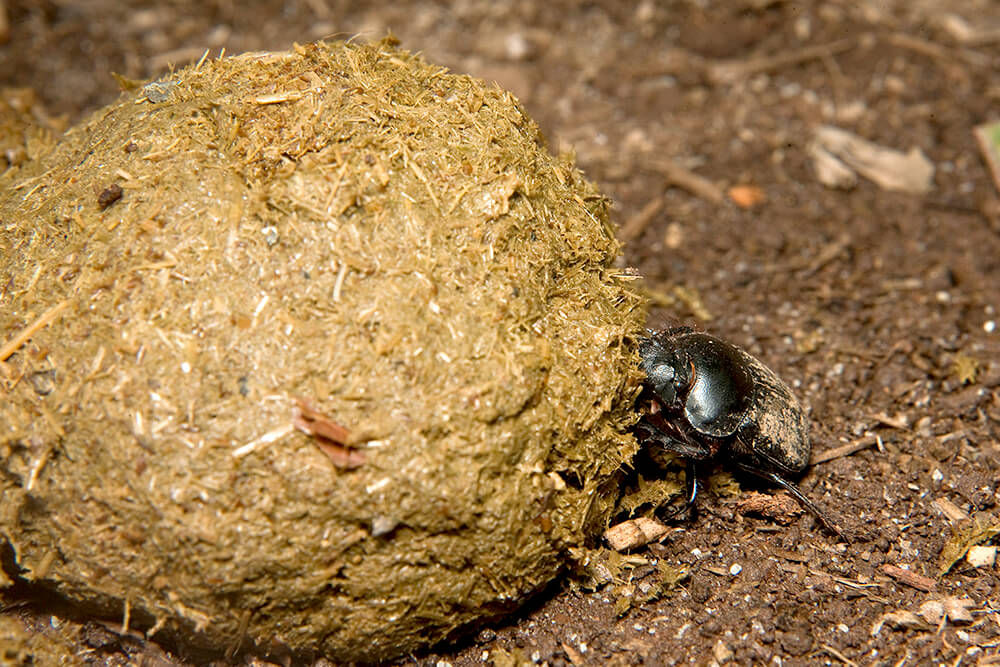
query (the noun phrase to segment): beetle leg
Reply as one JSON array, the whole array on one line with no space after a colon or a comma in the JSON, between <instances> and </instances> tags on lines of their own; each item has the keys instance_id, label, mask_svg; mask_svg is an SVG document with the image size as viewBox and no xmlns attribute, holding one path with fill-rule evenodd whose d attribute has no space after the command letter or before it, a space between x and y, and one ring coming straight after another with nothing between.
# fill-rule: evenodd
<instances>
[{"instance_id":1,"label":"beetle leg","mask_svg":"<svg viewBox=\"0 0 1000 667\"><path fill-rule=\"evenodd\" d=\"M764 471L744 466L739 467L781 487L787 491L807 510L812 514L829 530L845 541L850 542L846 535L806 496L800 491L796 485L772 471Z\"/></svg>"},{"instance_id":2,"label":"beetle leg","mask_svg":"<svg viewBox=\"0 0 1000 667\"><path fill-rule=\"evenodd\" d=\"M663 520L668 520L683 513L690 511L694 506L699 489L697 470L697 464L695 460L690 458L686 460L685 480L686 490L686 502L666 516Z\"/></svg>"},{"instance_id":3,"label":"beetle leg","mask_svg":"<svg viewBox=\"0 0 1000 667\"><path fill-rule=\"evenodd\" d=\"M681 431L676 434L669 433L660 426L649 419L642 419L636 427L649 433L649 438L667 450L689 459L704 460L712 457L715 453L711 447L692 438L686 437Z\"/></svg>"}]
</instances>

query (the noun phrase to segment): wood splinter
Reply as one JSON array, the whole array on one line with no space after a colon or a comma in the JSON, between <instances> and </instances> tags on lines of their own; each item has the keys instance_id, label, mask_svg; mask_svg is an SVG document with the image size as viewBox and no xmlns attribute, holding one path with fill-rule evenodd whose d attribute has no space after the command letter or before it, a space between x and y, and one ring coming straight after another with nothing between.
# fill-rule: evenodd
<instances>
[{"instance_id":1,"label":"wood splinter","mask_svg":"<svg viewBox=\"0 0 1000 667\"><path fill-rule=\"evenodd\" d=\"M363 465L367 461L364 453L348 446L350 431L314 409L309 403L302 399L298 399L296 412L293 418L293 425L304 433L314 438L316 445L331 461L335 467L343 469L354 469Z\"/></svg>"}]
</instances>

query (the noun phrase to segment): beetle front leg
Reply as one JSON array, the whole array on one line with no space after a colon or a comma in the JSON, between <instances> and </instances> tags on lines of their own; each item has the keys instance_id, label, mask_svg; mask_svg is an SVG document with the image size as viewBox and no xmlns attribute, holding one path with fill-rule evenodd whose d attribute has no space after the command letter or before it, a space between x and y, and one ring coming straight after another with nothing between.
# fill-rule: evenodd
<instances>
[{"instance_id":1,"label":"beetle front leg","mask_svg":"<svg viewBox=\"0 0 1000 667\"><path fill-rule=\"evenodd\" d=\"M690 458L686 460L685 478L686 492L686 499L683 505L679 507L666 516L663 520L669 520L679 515L688 513L694 507L699 488L697 468L697 462Z\"/></svg>"},{"instance_id":2,"label":"beetle front leg","mask_svg":"<svg viewBox=\"0 0 1000 667\"><path fill-rule=\"evenodd\" d=\"M678 437L668 433L648 419L643 419L637 427L649 434L645 441L652 441L666 450L677 454L685 458L686 465L685 474L685 503L663 518L667 520L686 512L694 507L699 489L697 461L709 458L715 454L714 450L704 443L688 438L684 438L681 432Z\"/></svg>"},{"instance_id":3,"label":"beetle front leg","mask_svg":"<svg viewBox=\"0 0 1000 667\"><path fill-rule=\"evenodd\" d=\"M713 457L717 450L704 442L688 437L684 433L677 431L668 432L656 423L646 418L642 418L636 428L649 434L642 441L652 441L669 451L691 460L703 460Z\"/></svg>"}]
</instances>

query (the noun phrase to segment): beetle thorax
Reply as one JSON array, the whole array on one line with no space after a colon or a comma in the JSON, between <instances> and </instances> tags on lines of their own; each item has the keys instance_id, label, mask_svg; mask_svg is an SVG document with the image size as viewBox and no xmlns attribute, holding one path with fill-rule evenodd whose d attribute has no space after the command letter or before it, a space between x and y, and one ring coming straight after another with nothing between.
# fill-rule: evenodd
<instances>
[{"instance_id":1,"label":"beetle thorax","mask_svg":"<svg viewBox=\"0 0 1000 667\"><path fill-rule=\"evenodd\" d=\"M716 437L726 437L735 433L746 416L752 401L754 388L754 379L747 371L738 349L714 339L706 339L690 353L694 373L685 400L685 414L691 425L704 434Z\"/></svg>"}]
</instances>

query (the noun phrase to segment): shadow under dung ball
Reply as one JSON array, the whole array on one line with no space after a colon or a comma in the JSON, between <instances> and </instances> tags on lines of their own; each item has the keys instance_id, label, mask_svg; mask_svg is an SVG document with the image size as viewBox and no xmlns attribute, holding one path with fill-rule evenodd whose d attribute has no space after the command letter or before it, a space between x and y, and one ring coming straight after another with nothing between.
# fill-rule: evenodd
<instances>
[{"instance_id":1,"label":"shadow under dung ball","mask_svg":"<svg viewBox=\"0 0 1000 667\"><path fill-rule=\"evenodd\" d=\"M640 381L635 340L644 322L643 302L612 265L618 254L603 199L566 158L551 157L536 127L509 93L428 64L386 43L317 45L203 62L129 93L72 130L42 154L0 177L0 533L7 576L54 591L94 613L188 644L224 650L239 646L352 660L388 659L452 636L473 621L507 612L553 579L568 564L570 548L584 545L604 528L618 494L619 471L637 447L627 431ZM321 437L332 421L348 429L340 444Z\"/></svg>"}]
</instances>

